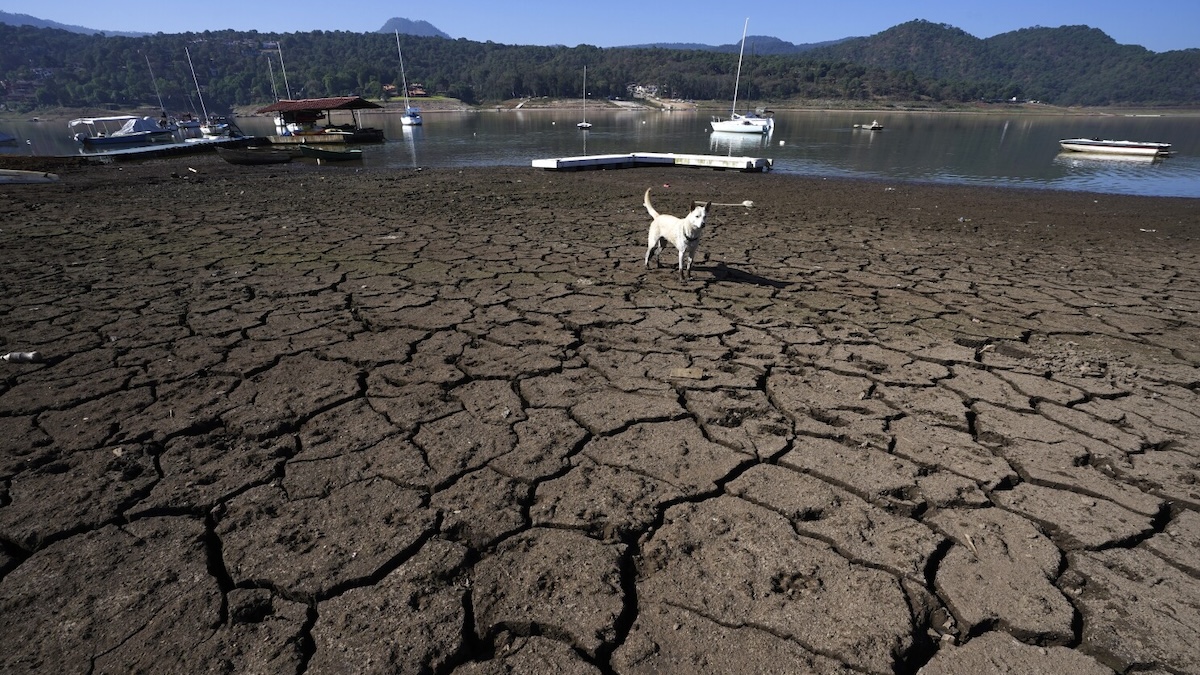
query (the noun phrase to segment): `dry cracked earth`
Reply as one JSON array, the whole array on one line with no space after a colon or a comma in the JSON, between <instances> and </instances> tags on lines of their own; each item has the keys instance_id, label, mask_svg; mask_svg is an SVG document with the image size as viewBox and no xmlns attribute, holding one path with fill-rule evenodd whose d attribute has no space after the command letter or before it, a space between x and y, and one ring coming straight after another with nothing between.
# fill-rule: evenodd
<instances>
[{"instance_id":1,"label":"dry cracked earth","mask_svg":"<svg viewBox=\"0 0 1200 675\"><path fill-rule=\"evenodd\" d=\"M650 169L570 174L514 169L395 171L317 167L235 168L206 157L63 170L61 184L0 188L0 352L40 350L43 363L0 363L0 672L11 673L728 673L1200 673L1200 211L1194 201ZM650 186L659 210L682 214L695 198L754 207L715 206L691 282L641 264L648 221L640 196Z\"/></svg>"}]
</instances>

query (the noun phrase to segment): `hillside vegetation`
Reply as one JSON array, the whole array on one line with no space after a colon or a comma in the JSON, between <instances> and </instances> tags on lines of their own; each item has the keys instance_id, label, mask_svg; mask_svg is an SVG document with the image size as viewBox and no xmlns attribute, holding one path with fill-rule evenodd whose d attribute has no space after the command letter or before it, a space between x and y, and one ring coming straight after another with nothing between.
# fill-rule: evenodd
<instances>
[{"instance_id":1,"label":"hillside vegetation","mask_svg":"<svg viewBox=\"0 0 1200 675\"><path fill-rule=\"evenodd\" d=\"M1061 105L1188 105L1200 102L1200 49L1156 54L1139 47L1118 45L1102 32L1084 27L1032 28L980 40L952 27L916 20L876 35L805 48L802 52L761 54L747 49L739 98L780 103L792 100L838 100L862 102L959 102L995 99L1036 99ZM393 33L316 32L281 34L230 31L121 37L79 34L50 28L0 25L0 103L10 108L157 106L159 95L170 110L196 110L196 92L184 51L189 48L209 111L293 98L356 94L378 99L402 81ZM536 97L581 98L582 69L588 66L589 97L629 97L634 87L665 98L727 101L733 93L737 54L706 49L624 48L521 46L401 34L408 83L421 83L426 91L477 104Z\"/></svg>"}]
</instances>

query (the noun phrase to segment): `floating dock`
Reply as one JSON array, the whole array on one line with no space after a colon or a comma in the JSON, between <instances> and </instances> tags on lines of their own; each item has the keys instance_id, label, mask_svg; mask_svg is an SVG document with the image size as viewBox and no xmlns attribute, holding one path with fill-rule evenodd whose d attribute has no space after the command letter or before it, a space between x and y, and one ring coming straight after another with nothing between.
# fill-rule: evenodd
<instances>
[{"instance_id":1,"label":"floating dock","mask_svg":"<svg viewBox=\"0 0 1200 675\"><path fill-rule=\"evenodd\" d=\"M637 152L625 154L590 155L560 158L536 159L532 161L533 168L542 168L548 170L582 170L631 168L649 166L678 166L696 168L710 168L716 170L732 170L744 172L768 172L774 163L771 159L747 157L734 157L715 155Z\"/></svg>"}]
</instances>

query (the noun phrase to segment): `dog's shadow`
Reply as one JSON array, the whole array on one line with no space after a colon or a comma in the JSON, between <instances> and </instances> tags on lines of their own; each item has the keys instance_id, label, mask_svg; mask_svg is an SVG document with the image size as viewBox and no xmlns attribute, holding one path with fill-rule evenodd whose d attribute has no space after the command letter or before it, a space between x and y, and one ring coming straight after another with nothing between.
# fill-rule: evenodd
<instances>
[{"instance_id":1,"label":"dog's shadow","mask_svg":"<svg viewBox=\"0 0 1200 675\"><path fill-rule=\"evenodd\" d=\"M710 266L694 268L698 271L703 270L711 272L715 281L729 281L737 283L743 283L780 289L790 286L791 282L782 281L771 279L729 266L722 262L718 262Z\"/></svg>"}]
</instances>

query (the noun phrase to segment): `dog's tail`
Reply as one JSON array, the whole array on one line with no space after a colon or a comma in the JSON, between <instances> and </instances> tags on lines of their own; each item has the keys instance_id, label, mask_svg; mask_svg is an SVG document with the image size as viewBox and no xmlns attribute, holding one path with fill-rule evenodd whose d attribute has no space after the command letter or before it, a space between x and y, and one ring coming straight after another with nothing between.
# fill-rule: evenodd
<instances>
[{"instance_id":1,"label":"dog's tail","mask_svg":"<svg viewBox=\"0 0 1200 675\"><path fill-rule=\"evenodd\" d=\"M652 218L657 218L660 214L655 210L651 204L650 199L650 188L648 188L645 194L644 199L644 205L647 210Z\"/></svg>"}]
</instances>

